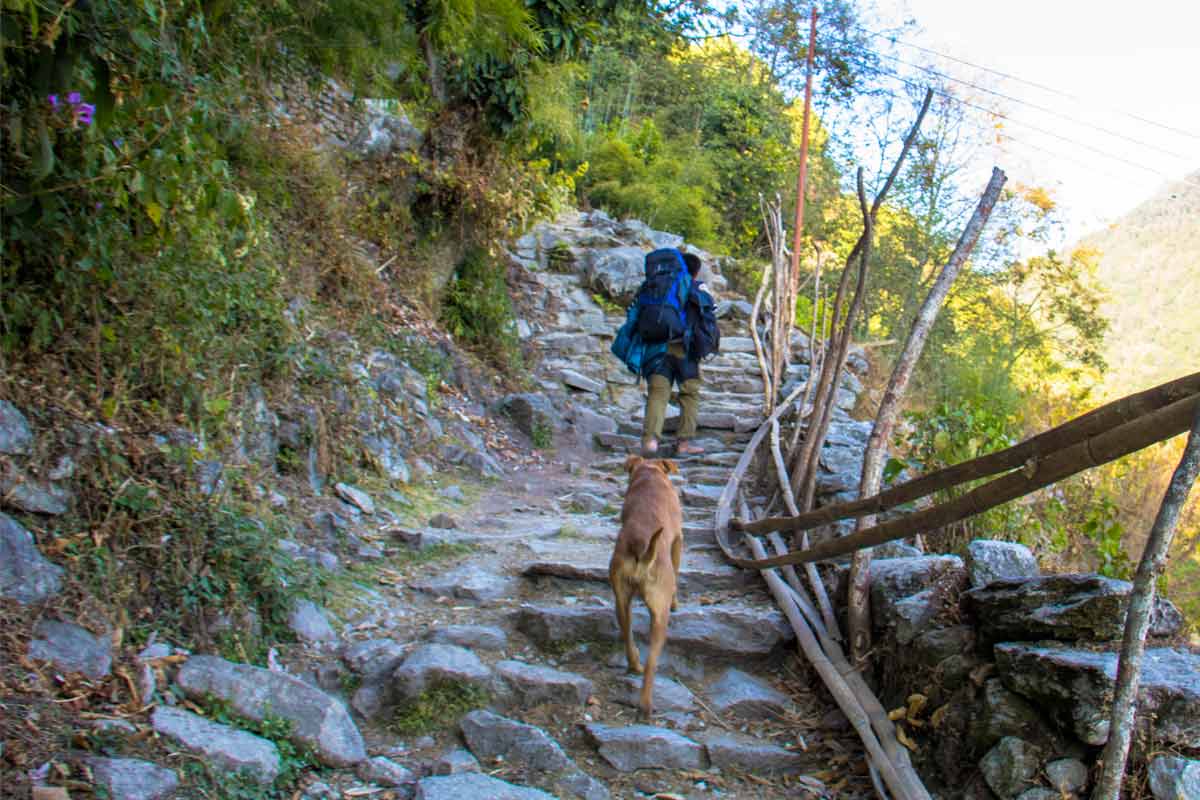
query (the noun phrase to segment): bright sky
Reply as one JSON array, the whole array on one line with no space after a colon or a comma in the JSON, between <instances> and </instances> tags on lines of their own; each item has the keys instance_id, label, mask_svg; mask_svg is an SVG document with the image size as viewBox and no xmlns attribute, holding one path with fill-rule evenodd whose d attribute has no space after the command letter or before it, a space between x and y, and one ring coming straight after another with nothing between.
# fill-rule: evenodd
<instances>
[{"instance_id":1,"label":"bright sky","mask_svg":"<svg viewBox=\"0 0 1200 800\"><path fill-rule=\"evenodd\" d=\"M1144 201L1169 180L1179 180L1200 170L1200 3L1193 0L1145 0L1122 4L1109 0L1006 0L997 4L970 0L877 0L884 20L916 19L918 29L900 37L901 41L1007 74L1031 83L994 74L900 44L896 55L914 63L933 63L945 74L1003 93L1024 103L1005 100L957 84L985 105L997 100L1011 119L1002 122L1010 137L993 156L1010 180L1050 188L1065 215L1069 240L1100 226Z\"/></svg>"}]
</instances>

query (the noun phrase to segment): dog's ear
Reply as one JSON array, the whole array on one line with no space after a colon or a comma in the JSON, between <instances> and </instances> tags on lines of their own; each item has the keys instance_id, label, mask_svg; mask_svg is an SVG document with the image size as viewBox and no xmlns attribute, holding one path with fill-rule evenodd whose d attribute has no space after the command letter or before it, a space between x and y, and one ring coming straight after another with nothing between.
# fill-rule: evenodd
<instances>
[{"instance_id":1,"label":"dog's ear","mask_svg":"<svg viewBox=\"0 0 1200 800\"><path fill-rule=\"evenodd\" d=\"M667 459L661 459L658 463L663 472L668 475L680 473L678 467L675 461Z\"/></svg>"},{"instance_id":2,"label":"dog's ear","mask_svg":"<svg viewBox=\"0 0 1200 800\"><path fill-rule=\"evenodd\" d=\"M632 473L637 466L644 462L644 458L635 454L628 457L625 463L625 469L627 473Z\"/></svg>"}]
</instances>

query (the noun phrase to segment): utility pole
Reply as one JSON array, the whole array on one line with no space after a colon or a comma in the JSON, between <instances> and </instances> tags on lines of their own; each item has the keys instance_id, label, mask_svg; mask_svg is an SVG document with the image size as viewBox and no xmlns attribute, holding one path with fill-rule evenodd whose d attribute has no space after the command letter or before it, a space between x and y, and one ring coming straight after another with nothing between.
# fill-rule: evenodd
<instances>
[{"instance_id":1,"label":"utility pole","mask_svg":"<svg viewBox=\"0 0 1200 800\"><path fill-rule=\"evenodd\" d=\"M805 98L803 115L801 148L793 245L791 261L791 308L789 318L794 314L795 295L797 291L800 271L799 264L807 178L807 162L809 142L809 129L817 15L817 10L815 0L811 9L810 34L806 62L806 75Z\"/></svg>"}]
</instances>

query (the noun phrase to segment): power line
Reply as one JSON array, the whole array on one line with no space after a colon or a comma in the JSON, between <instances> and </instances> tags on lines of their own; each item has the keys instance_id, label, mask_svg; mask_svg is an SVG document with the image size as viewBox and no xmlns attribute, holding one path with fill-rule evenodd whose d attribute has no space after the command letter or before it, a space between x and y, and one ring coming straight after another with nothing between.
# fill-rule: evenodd
<instances>
[{"instance_id":1,"label":"power line","mask_svg":"<svg viewBox=\"0 0 1200 800\"><path fill-rule=\"evenodd\" d=\"M880 54L884 57L911 68L922 70L931 74L1001 98L1060 118L1078 125L1085 126L1104 134L1125 140L1129 142L1190 163L1194 157L1181 154L1135 138L1079 119L1047 107L1017 98L941 72L932 68L908 62L896 56L888 54Z\"/></svg>"},{"instance_id":2,"label":"power line","mask_svg":"<svg viewBox=\"0 0 1200 800\"><path fill-rule=\"evenodd\" d=\"M1118 161L1140 170L1151 173L1168 180L1175 180L1174 177L1157 169L1138 163L1088 144L1023 121L974 103L962 99L942 90L934 89L935 93L959 104L1028 128L1039 133L1058 139L1068 144L1090 150L1104 157ZM881 70L880 74L897 80L912 88L920 90L924 88L897 73ZM1200 184L1186 176L1182 180L1196 185Z\"/></svg>"},{"instance_id":3,"label":"power line","mask_svg":"<svg viewBox=\"0 0 1200 800\"><path fill-rule=\"evenodd\" d=\"M901 40L894 35L873 31L861 25L853 24L856 28L871 36L883 39L892 43L908 47L980 70L1066 98L1082 105L1092 105L1124 115L1142 123L1154 126L1188 138L1200 140L1200 134L1152 120L1132 113L1124 109L1096 102L1065 91L969 61L919 45Z\"/></svg>"}]
</instances>

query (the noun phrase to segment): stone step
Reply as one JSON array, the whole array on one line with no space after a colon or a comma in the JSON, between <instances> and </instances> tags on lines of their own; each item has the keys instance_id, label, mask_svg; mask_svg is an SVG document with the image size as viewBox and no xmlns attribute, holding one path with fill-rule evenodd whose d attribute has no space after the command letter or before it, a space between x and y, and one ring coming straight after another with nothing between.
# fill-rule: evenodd
<instances>
[{"instance_id":1,"label":"stone step","mask_svg":"<svg viewBox=\"0 0 1200 800\"><path fill-rule=\"evenodd\" d=\"M545 576L607 584L609 580L609 564L612 553L611 543L585 542L535 541L527 543L534 556L522 572L526 577ZM681 561L679 577L679 591L686 595L696 595L704 592L745 588L758 585L759 579L754 572L729 565L722 557L705 552L689 552Z\"/></svg>"},{"instance_id":2,"label":"stone step","mask_svg":"<svg viewBox=\"0 0 1200 800\"><path fill-rule=\"evenodd\" d=\"M743 600L705 605L682 605L671 614L668 649L676 653L685 653L742 662L748 658L773 656L782 653L794 639L794 633L781 612L769 601L758 603ZM597 603L586 605L554 605L524 604L511 614L516 628L539 644L552 646L569 641L620 641L613 605ZM641 603L635 605L633 614L635 635L643 642L648 634L649 614Z\"/></svg>"}]
</instances>

